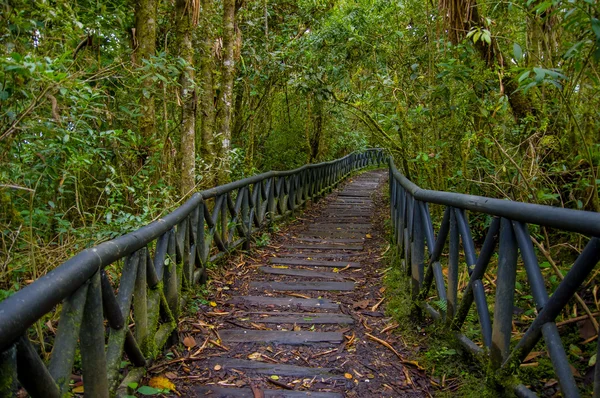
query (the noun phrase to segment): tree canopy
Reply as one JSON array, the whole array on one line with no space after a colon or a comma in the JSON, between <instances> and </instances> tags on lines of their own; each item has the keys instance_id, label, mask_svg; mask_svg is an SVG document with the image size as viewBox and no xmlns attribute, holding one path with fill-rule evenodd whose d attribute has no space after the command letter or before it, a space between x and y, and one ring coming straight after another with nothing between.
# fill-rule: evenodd
<instances>
[{"instance_id":1,"label":"tree canopy","mask_svg":"<svg viewBox=\"0 0 600 398\"><path fill-rule=\"evenodd\" d=\"M596 2L587 0L446 1L388 0L171 0L38 1L6 0L1 2L0 93L0 222L2 226L0 277L2 292L11 292L84 247L134 229L166 212L195 190L273 169L290 169L306 163L332 159L366 147L387 147L407 176L423 187L596 211L600 210L598 194L600 156L599 109L600 11Z\"/></svg>"}]
</instances>

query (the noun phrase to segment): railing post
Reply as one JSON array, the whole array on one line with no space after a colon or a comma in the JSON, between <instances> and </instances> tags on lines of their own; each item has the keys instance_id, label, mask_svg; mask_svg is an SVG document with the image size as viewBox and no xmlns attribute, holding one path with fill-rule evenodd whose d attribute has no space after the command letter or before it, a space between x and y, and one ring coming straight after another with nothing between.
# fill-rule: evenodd
<instances>
[{"instance_id":1,"label":"railing post","mask_svg":"<svg viewBox=\"0 0 600 398\"><path fill-rule=\"evenodd\" d=\"M21 385L25 388L31 397L58 398L62 397L58 387L27 336L23 335L19 339L17 343L17 371Z\"/></svg>"},{"instance_id":2,"label":"railing post","mask_svg":"<svg viewBox=\"0 0 600 398\"><path fill-rule=\"evenodd\" d=\"M413 230L411 248L412 292L412 297L416 300L418 296L423 278L424 246L425 248L423 225L419 208L419 203L415 200L412 207L413 217Z\"/></svg>"},{"instance_id":3,"label":"railing post","mask_svg":"<svg viewBox=\"0 0 600 398\"><path fill-rule=\"evenodd\" d=\"M83 371L83 375L85 382L86 395L92 397L104 397L108 398L109 392L107 374L105 347L105 337L103 319L103 311L100 274L99 269L90 280L82 322L80 336L80 347Z\"/></svg>"},{"instance_id":4,"label":"railing post","mask_svg":"<svg viewBox=\"0 0 600 398\"><path fill-rule=\"evenodd\" d=\"M250 217L250 212L249 199L250 191L248 187L240 189L239 194L243 195L242 202L242 212L241 210L242 218L242 222L244 226L245 236L245 240L243 246L243 250L249 250L250 248L251 233L252 221Z\"/></svg>"},{"instance_id":5,"label":"railing post","mask_svg":"<svg viewBox=\"0 0 600 398\"><path fill-rule=\"evenodd\" d=\"M447 316L446 321L448 325L451 322L457 309L458 291L459 261L459 238L457 222L455 212L453 208L450 208L450 241L449 248L448 271L447 303Z\"/></svg>"},{"instance_id":6,"label":"railing post","mask_svg":"<svg viewBox=\"0 0 600 398\"><path fill-rule=\"evenodd\" d=\"M500 367L503 361L507 358L509 353L513 313L516 276L517 254L517 246L513 229L509 220L502 218L501 220L498 264L497 275L497 283L492 333L491 360L492 367L496 369Z\"/></svg>"},{"instance_id":7,"label":"railing post","mask_svg":"<svg viewBox=\"0 0 600 398\"><path fill-rule=\"evenodd\" d=\"M86 283L78 289L69 297L63 301L57 335L55 341L49 365L48 366L50 373L59 386L60 392L63 395L67 393L73 366L75 359L76 348L79 336L82 318L87 294L88 284ZM2 395L0 390L0 397Z\"/></svg>"}]
</instances>

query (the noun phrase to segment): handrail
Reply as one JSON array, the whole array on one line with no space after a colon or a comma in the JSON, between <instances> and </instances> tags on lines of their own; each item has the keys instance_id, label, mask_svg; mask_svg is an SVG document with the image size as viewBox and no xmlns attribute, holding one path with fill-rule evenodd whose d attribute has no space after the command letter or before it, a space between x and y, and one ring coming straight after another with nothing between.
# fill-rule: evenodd
<instances>
[{"instance_id":1,"label":"handrail","mask_svg":"<svg viewBox=\"0 0 600 398\"><path fill-rule=\"evenodd\" d=\"M503 380L511 376L543 336L564 397L576 397L580 395L567 358L555 320L568 302L577 292L600 259L600 213L559 208L462 194L421 189L400 173L390 156L389 163L390 205L394 244L403 258L404 270L411 279L411 292L416 308L424 307L435 319L444 324L467 350L479 357ZM549 297L528 230L527 224L535 224L583 234L591 238L555 291ZM517 344L511 350L511 338L517 268L517 259L521 257L536 306L537 316ZM476 250L465 210L494 216L478 256ZM482 279L498 244L498 265L495 296L492 317ZM481 347L460 332L474 302L481 330ZM459 302L458 281L459 277L460 241L470 279ZM437 236L435 236L428 203L445 206L444 214ZM514 392L521 397L537 396L521 383L513 386ZM448 240L447 278L442 271L441 256ZM600 396L600 371L595 371L595 396ZM431 301L441 303L438 310L430 305ZM433 299L429 292L433 284L436 291ZM597 351L600 357L600 340Z\"/></svg>"},{"instance_id":2,"label":"handrail","mask_svg":"<svg viewBox=\"0 0 600 398\"><path fill-rule=\"evenodd\" d=\"M238 247L249 248L253 228L259 228L294 211L297 207L331 189L352 172L367 166L385 162L387 156L382 149L368 149L332 161L308 165L290 171L272 171L199 192L170 214L135 231L81 252L0 303L0 397L8 394L16 385L13 381L5 383L6 368L32 396L59 397L67 392L78 340L80 344L86 396L108 396L120 383L119 371L124 350L134 366L143 367L176 332L182 289L206 281L206 265ZM61 302L62 307L58 330L47 369L27 336L27 329ZM123 269L116 296L105 268L115 264ZM106 336L104 324L105 317L109 326L107 351L104 350ZM133 313L135 327L130 329L127 321Z\"/></svg>"}]
</instances>

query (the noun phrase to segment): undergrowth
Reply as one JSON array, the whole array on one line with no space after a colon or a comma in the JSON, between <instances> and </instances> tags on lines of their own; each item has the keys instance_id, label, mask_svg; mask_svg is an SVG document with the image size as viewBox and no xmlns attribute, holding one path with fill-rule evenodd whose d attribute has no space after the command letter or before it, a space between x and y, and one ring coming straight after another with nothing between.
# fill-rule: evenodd
<instances>
[{"instance_id":1,"label":"undergrowth","mask_svg":"<svg viewBox=\"0 0 600 398\"><path fill-rule=\"evenodd\" d=\"M386 261L389 267L384 281L386 288L387 300L387 312L400 326L394 331L400 334L414 354L414 359L425 368L428 376L437 389L434 395L438 397L498 397L501 393L488 384L488 378L485 372L470 354L465 351L451 336L444 331L442 325L435 323L430 318L417 319L411 314L410 279L406 275L396 249L390 249L386 256ZM513 397L512 393L508 392L504 396Z\"/></svg>"}]
</instances>

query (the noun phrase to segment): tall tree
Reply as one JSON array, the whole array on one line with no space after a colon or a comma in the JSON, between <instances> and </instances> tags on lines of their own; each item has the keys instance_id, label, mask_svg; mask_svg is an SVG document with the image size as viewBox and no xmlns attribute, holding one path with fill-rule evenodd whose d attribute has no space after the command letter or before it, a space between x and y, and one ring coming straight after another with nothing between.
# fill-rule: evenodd
<instances>
[{"instance_id":1,"label":"tall tree","mask_svg":"<svg viewBox=\"0 0 600 398\"><path fill-rule=\"evenodd\" d=\"M202 51L200 64L201 84L202 93L200 97L201 127L201 152L202 158L207 165L212 166L214 161L214 142L215 110L213 79L213 69L214 59L212 52L214 38L211 18L213 14L213 0L202 0L202 13L203 17L202 30L202 41L201 45Z\"/></svg>"},{"instance_id":2,"label":"tall tree","mask_svg":"<svg viewBox=\"0 0 600 398\"><path fill-rule=\"evenodd\" d=\"M180 94L182 102L181 135L181 145L180 149L181 163L180 171L181 169L180 191L182 195L187 195L195 188L195 126L197 102L197 96L195 84L194 53L194 49L192 44L193 26L196 25L199 11L199 0L176 0L177 31L179 44L179 52L180 56L186 63L179 79L180 85Z\"/></svg>"},{"instance_id":3,"label":"tall tree","mask_svg":"<svg viewBox=\"0 0 600 398\"><path fill-rule=\"evenodd\" d=\"M142 66L144 60L148 60L155 55L156 48L157 4L157 0L137 0L135 6L135 30L133 33L133 40L134 52L133 57L134 63L138 66ZM142 113L139 119L139 129L143 137L147 139L153 138L155 133L155 107L154 96L152 92L153 82L150 77L146 77L143 81L142 86L142 94L140 97L140 102Z\"/></svg>"},{"instance_id":4,"label":"tall tree","mask_svg":"<svg viewBox=\"0 0 600 398\"><path fill-rule=\"evenodd\" d=\"M234 50L236 38L235 31L235 22L236 0L223 0L223 58L221 76L221 103L222 117L220 131L221 147L219 148L220 162L220 166L217 178L219 183L225 182L228 178L230 164L229 155L231 143L231 129L233 110L233 90L235 67Z\"/></svg>"}]
</instances>

